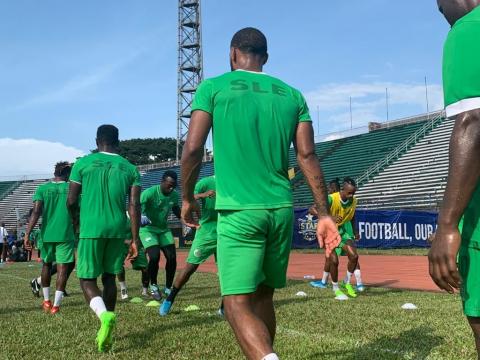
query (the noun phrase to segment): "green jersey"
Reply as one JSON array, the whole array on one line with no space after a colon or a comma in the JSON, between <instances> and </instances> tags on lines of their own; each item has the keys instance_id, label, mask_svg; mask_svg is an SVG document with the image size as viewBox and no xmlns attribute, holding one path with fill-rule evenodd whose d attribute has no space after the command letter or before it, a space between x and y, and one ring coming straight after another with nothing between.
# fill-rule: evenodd
<instances>
[{"instance_id":1,"label":"green jersey","mask_svg":"<svg viewBox=\"0 0 480 360\"><path fill-rule=\"evenodd\" d=\"M480 54L480 5L456 22L450 31L444 46L443 67L444 100L446 108L446 112L449 117L471 110L480 109L480 62L478 61ZM479 182L465 211L459 226L462 236L462 245L467 246L480 247L480 182Z\"/></svg>"},{"instance_id":2,"label":"green jersey","mask_svg":"<svg viewBox=\"0 0 480 360\"><path fill-rule=\"evenodd\" d=\"M124 238L125 234L126 212L126 199L132 186L140 186L140 175L136 167L124 158L117 154L101 152L85 156L74 163L70 177L70 181L82 184L80 215L80 238Z\"/></svg>"},{"instance_id":3,"label":"green jersey","mask_svg":"<svg viewBox=\"0 0 480 360\"><path fill-rule=\"evenodd\" d=\"M444 99L447 117L451 117L460 113L480 108L480 64L478 60L480 56L480 6L479 6L457 21L449 32L444 48L443 63L443 77Z\"/></svg>"},{"instance_id":4,"label":"green jersey","mask_svg":"<svg viewBox=\"0 0 480 360\"><path fill-rule=\"evenodd\" d=\"M179 197L177 191L173 191L168 195L164 195L161 190L160 185L156 185L149 188L142 192L141 199L142 213L146 215L150 220L151 224L146 226L145 229L151 232L161 233L168 231L167 218L173 206L178 206Z\"/></svg>"},{"instance_id":5,"label":"green jersey","mask_svg":"<svg viewBox=\"0 0 480 360\"><path fill-rule=\"evenodd\" d=\"M298 122L311 121L307 105L301 93L275 77L262 73L237 70L203 81L198 88L192 106L192 111L199 110L211 113L213 120L213 136L215 152L215 167L217 194L216 210L271 209L293 206L290 183L288 177L288 153L296 132Z\"/></svg>"},{"instance_id":6,"label":"green jersey","mask_svg":"<svg viewBox=\"0 0 480 360\"><path fill-rule=\"evenodd\" d=\"M40 201L43 203L42 216L43 218L41 232L41 236L44 242L73 242L75 238L72 221L67 208L68 188L68 183L64 181L56 182L52 181L45 184L40 185L37 189L33 197L33 201Z\"/></svg>"},{"instance_id":7,"label":"green jersey","mask_svg":"<svg viewBox=\"0 0 480 360\"><path fill-rule=\"evenodd\" d=\"M196 236L200 236L203 238L216 239L217 235L217 219L218 217L217 212L215 209L215 197L201 199L201 217L199 223L202 226L196 231ZM195 189L195 194L204 193L210 190L216 191L215 176L211 176L202 179L196 184Z\"/></svg>"}]
</instances>

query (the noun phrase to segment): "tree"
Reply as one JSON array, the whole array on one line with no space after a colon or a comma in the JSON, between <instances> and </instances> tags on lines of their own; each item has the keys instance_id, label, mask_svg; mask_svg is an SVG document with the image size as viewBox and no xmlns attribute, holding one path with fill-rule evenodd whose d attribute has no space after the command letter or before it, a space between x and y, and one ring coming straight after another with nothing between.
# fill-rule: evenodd
<instances>
[{"instance_id":1,"label":"tree","mask_svg":"<svg viewBox=\"0 0 480 360\"><path fill-rule=\"evenodd\" d=\"M120 155L126 158L135 165L141 165L174 160L176 157L176 139L172 138L156 138L138 139L134 139L124 140L120 141L119 150ZM180 146L180 154L183 147L183 140Z\"/></svg>"}]
</instances>

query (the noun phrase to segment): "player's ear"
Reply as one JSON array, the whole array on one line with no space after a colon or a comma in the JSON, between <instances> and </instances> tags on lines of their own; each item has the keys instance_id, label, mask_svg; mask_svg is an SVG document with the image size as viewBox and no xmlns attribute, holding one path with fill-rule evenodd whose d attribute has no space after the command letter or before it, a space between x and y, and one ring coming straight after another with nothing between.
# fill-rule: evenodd
<instances>
[{"instance_id":1,"label":"player's ear","mask_svg":"<svg viewBox=\"0 0 480 360\"><path fill-rule=\"evenodd\" d=\"M267 52L264 57L264 60L262 65L265 65L267 63L269 56Z\"/></svg>"}]
</instances>

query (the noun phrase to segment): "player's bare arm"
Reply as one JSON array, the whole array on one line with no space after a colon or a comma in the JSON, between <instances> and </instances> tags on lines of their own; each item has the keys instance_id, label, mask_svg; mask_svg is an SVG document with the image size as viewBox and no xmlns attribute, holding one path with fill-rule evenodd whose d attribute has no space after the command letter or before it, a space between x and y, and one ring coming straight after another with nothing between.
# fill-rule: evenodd
<instances>
[{"instance_id":1,"label":"player's bare arm","mask_svg":"<svg viewBox=\"0 0 480 360\"><path fill-rule=\"evenodd\" d=\"M132 242L131 242L129 251L128 260L134 260L138 256L139 238L139 234L141 211L140 199L141 187L139 186L131 186L129 194L129 205L128 210L131 223Z\"/></svg>"},{"instance_id":2,"label":"player's bare arm","mask_svg":"<svg viewBox=\"0 0 480 360\"><path fill-rule=\"evenodd\" d=\"M480 177L480 163L478 159L480 154L480 109L458 114L450 141L449 173L442 207L439 213L438 226L429 255L429 269L431 277L440 288L452 293L459 288L460 277L457 269L456 258L461 241L461 237L458 228L459 221L471 198Z\"/></svg>"},{"instance_id":3,"label":"player's bare arm","mask_svg":"<svg viewBox=\"0 0 480 360\"><path fill-rule=\"evenodd\" d=\"M214 190L208 190L207 192L195 194L194 196L195 200L210 198L215 197L216 193Z\"/></svg>"},{"instance_id":4,"label":"player's bare arm","mask_svg":"<svg viewBox=\"0 0 480 360\"><path fill-rule=\"evenodd\" d=\"M181 218L185 225L192 227L198 227L198 221L194 219L194 214L200 219L200 210L198 204L195 200L194 195L194 188L201 167L201 163L204 150L204 145L212 125L212 117L209 113L199 110L195 110L192 114L190 122L188 135L182 153L181 177L183 194L182 195L182 201Z\"/></svg>"},{"instance_id":5,"label":"player's bare arm","mask_svg":"<svg viewBox=\"0 0 480 360\"><path fill-rule=\"evenodd\" d=\"M79 231L79 209L80 211L79 204L79 198L81 191L81 184L71 181L69 185L69 192L67 202L67 207L69 212L72 219L73 224L75 232L78 233Z\"/></svg>"},{"instance_id":6,"label":"player's bare arm","mask_svg":"<svg viewBox=\"0 0 480 360\"><path fill-rule=\"evenodd\" d=\"M28 221L28 224L24 238L24 247L29 251L30 251L32 247L31 248L30 240L29 242L31 232L37 223L42 213L43 207L43 201L35 201L34 204L32 213Z\"/></svg>"},{"instance_id":7,"label":"player's bare arm","mask_svg":"<svg viewBox=\"0 0 480 360\"><path fill-rule=\"evenodd\" d=\"M295 140L294 144L298 163L300 168L303 173L312 192L315 206L319 217L317 225L317 236L320 247L325 247L327 258L331 252L340 242L340 238L336 224L329 215L327 196L327 192L322 171L317 156L316 158L313 132L313 128L311 122L300 122L297 127Z\"/></svg>"}]
</instances>

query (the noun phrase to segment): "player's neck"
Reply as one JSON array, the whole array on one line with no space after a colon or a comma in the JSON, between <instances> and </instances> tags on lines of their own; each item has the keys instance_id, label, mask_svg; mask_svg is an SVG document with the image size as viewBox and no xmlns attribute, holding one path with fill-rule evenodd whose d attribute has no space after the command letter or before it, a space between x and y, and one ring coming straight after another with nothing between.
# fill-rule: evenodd
<instances>
[{"instance_id":1,"label":"player's neck","mask_svg":"<svg viewBox=\"0 0 480 360\"><path fill-rule=\"evenodd\" d=\"M259 73L263 72L263 65L260 64L257 59L246 57L241 60L235 64L233 70L241 70L253 72L259 72Z\"/></svg>"},{"instance_id":2,"label":"player's neck","mask_svg":"<svg viewBox=\"0 0 480 360\"><path fill-rule=\"evenodd\" d=\"M99 145L98 148L98 152L102 152L109 153L117 154L118 152L118 148L111 145Z\"/></svg>"},{"instance_id":3,"label":"player's neck","mask_svg":"<svg viewBox=\"0 0 480 360\"><path fill-rule=\"evenodd\" d=\"M62 177L59 177L55 176L53 180L53 182L66 182L66 179Z\"/></svg>"}]
</instances>

